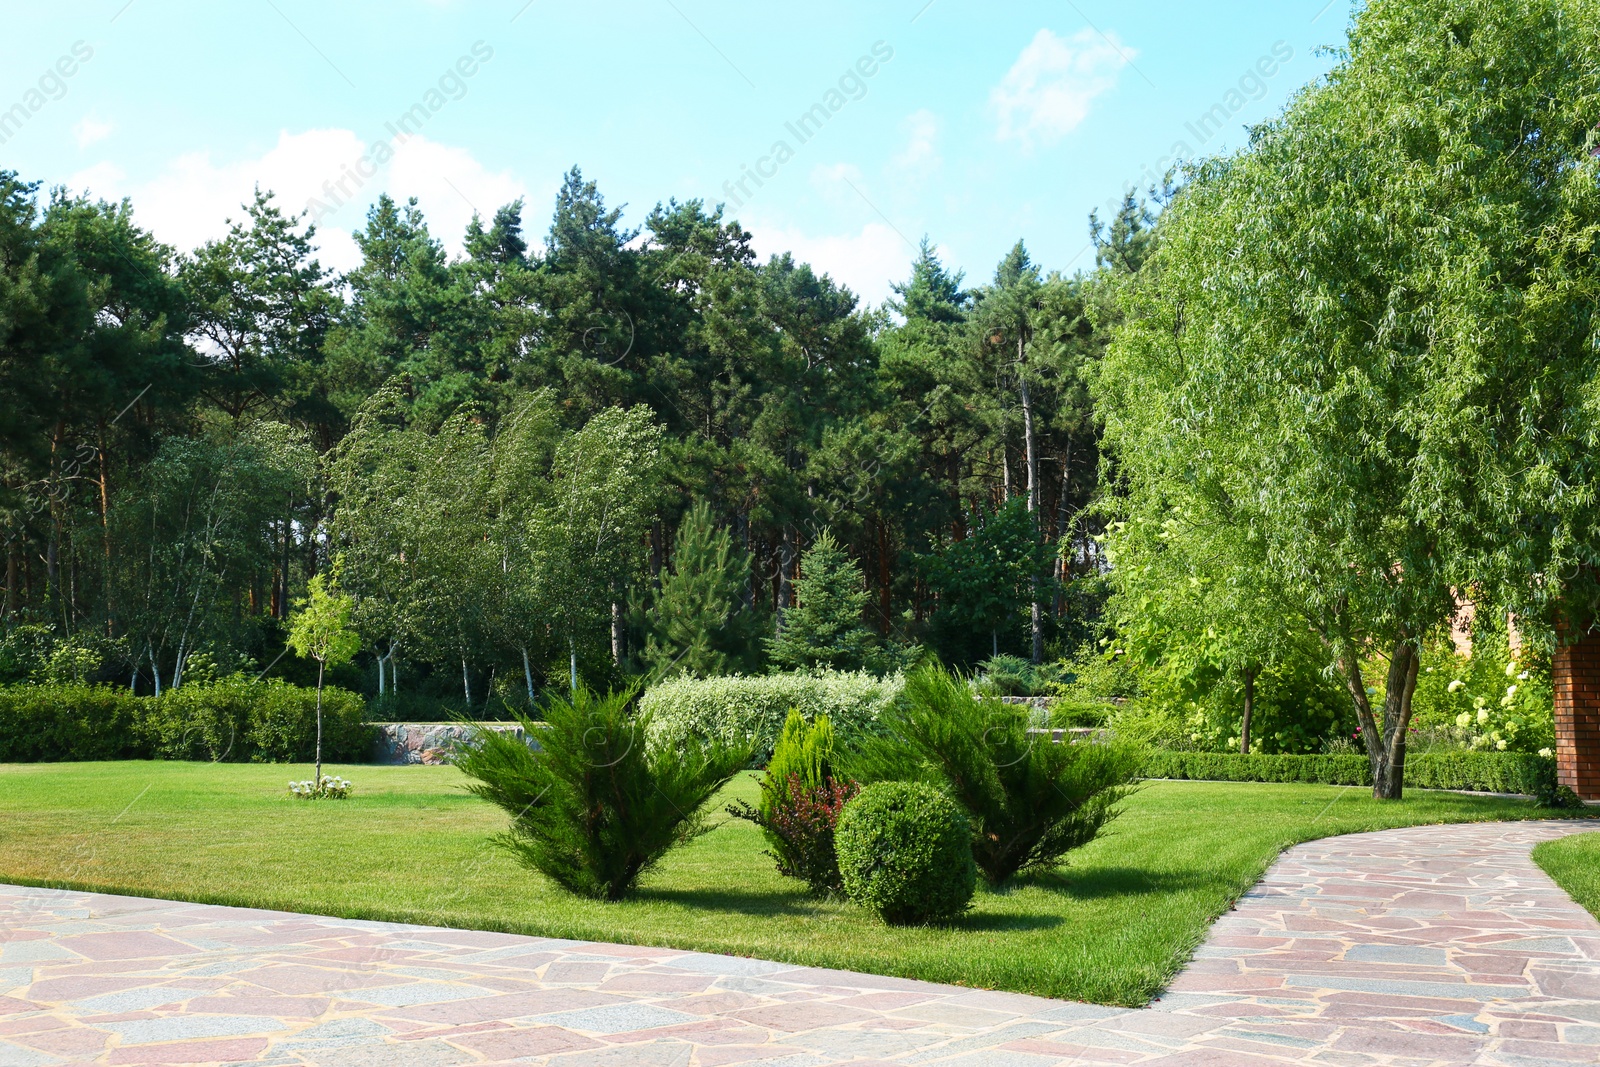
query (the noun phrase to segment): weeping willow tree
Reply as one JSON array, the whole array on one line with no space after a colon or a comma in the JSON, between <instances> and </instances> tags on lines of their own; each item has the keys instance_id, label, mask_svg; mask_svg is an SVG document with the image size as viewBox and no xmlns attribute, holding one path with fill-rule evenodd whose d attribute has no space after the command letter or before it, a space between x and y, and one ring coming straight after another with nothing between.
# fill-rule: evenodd
<instances>
[{"instance_id":1,"label":"weeping willow tree","mask_svg":"<svg viewBox=\"0 0 1600 1067\"><path fill-rule=\"evenodd\" d=\"M1348 53L1326 79L1306 89L1238 154L1201 163L1162 219L1158 250L1122 293L1126 316L1097 384L1128 514L1181 528L1167 544L1216 544L1220 528L1237 552L1230 566L1255 569L1315 630L1352 699L1380 798L1400 798L1420 643L1449 624L1460 592L1473 589L1546 624L1594 599L1600 398L1595 308L1600 289L1594 253L1600 236L1600 167L1594 123L1600 116L1600 8L1574 0L1373 0L1354 19Z\"/></svg>"}]
</instances>

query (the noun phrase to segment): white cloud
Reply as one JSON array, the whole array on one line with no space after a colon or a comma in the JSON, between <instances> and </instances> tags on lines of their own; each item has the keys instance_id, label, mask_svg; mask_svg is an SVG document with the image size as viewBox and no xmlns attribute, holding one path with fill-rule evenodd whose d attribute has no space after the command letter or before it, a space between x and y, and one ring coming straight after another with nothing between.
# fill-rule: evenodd
<instances>
[{"instance_id":1,"label":"white cloud","mask_svg":"<svg viewBox=\"0 0 1600 1067\"><path fill-rule=\"evenodd\" d=\"M1041 29L990 95L998 122L998 139L1019 141L1026 149L1037 143L1052 144L1077 128L1089 114L1092 101L1115 86L1119 73L1137 53L1123 45L1113 32L1103 36L1087 28L1065 41L1047 29Z\"/></svg>"},{"instance_id":2,"label":"white cloud","mask_svg":"<svg viewBox=\"0 0 1600 1067\"><path fill-rule=\"evenodd\" d=\"M72 131L79 149L84 149L105 139L114 131L114 127L111 123L100 120L92 115L87 115L74 126Z\"/></svg>"},{"instance_id":3,"label":"white cloud","mask_svg":"<svg viewBox=\"0 0 1600 1067\"><path fill-rule=\"evenodd\" d=\"M942 162L936 143L940 125L938 118L931 110L920 109L907 117L902 124L907 134L907 145L893 157L893 163L896 168L912 174L924 174L939 167Z\"/></svg>"},{"instance_id":4,"label":"white cloud","mask_svg":"<svg viewBox=\"0 0 1600 1067\"><path fill-rule=\"evenodd\" d=\"M323 129L294 134L281 132L277 144L260 156L220 163L206 150L174 158L161 173L149 181L130 183L119 169L103 162L72 176L68 185L110 199L132 196L138 220L166 242L186 251L226 232L228 218L238 219L257 185L274 193L281 209L296 214L317 204L318 238L323 265L349 270L361 260L350 232L363 226L367 207L385 190L398 198L416 196L433 232L452 253L460 250L462 235L476 205L484 215L526 193L522 184L508 174L490 172L467 151L414 135L395 148L394 157L364 181L355 174L372 147L348 129Z\"/></svg>"},{"instance_id":5,"label":"white cloud","mask_svg":"<svg viewBox=\"0 0 1600 1067\"><path fill-rule=\"evenodd\" d=\"M753 245L761 259L791 251L797 262L808 262L819 273L826 273L860 297L864 305L877 305L892 295L890 284L908 278L915 252L895 230L882 223L868 223L858 234L811 236L796 229L756 225L749 226Z\"/></svg>"}]
</instances>

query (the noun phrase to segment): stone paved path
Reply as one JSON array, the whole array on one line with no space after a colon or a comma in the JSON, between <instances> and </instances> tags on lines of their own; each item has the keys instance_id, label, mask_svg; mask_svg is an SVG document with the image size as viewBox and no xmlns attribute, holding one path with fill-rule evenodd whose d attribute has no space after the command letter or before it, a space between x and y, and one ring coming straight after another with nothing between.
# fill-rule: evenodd
<instances>
[{"instance_id":1,"label":"stone paved path","mask_svg":"<svg viewBox=\"0 0 1600 1067\"><path fill-rule=\"evenodd\" d=\"M0 1067L72 1064L254 1064L394 1067L532 1063L563 1067L685 1067L927 1064L954 1067L1144 1064L1227 1067L1275 1064L1498 1065L1600 1063L1600 927L1528 860L1533 843L1594 828L1593 823L1525 823L1418 828L1336 838L1294 848L1222 921L1168 994L1152 1008L1130 1011L708 955L0 886Z\"/></svg>"}]
</instances>

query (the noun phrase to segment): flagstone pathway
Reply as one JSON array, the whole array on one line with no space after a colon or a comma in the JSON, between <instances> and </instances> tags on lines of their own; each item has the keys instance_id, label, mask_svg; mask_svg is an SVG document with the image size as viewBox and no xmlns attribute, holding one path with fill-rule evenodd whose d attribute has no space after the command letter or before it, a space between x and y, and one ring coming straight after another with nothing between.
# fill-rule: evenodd
<instances>
[{"instance_id":1,"label":"flagstone pathway","mask_svg":"<svg viewBox=\"0 0 1600 1067\"><path fill-rule=\"evenodd\" d=\"M1422 827L1329 839L1293 848L1220 923L1166 996L1147 1009L1123 1010L721 956L0 886L0 1067L55 1067L68 1064L259 1064L325 1067L416 1067L524 1063L566 1067L828 1067L833 1064L968 1067L1145 1064L1221 1067L1284 1064L1521 1066L1600 1062L1600 924L1570 901L1528 858L1533 844L1597 826L1570 822Z\"/></svg>"}]
</instances>

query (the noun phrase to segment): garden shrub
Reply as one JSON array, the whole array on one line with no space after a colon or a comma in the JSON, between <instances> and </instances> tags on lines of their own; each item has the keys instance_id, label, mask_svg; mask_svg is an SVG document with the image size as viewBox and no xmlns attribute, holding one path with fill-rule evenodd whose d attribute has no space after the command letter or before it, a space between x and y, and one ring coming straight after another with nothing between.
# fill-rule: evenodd
<instances>
[{"instance_id":1,"label":"garden shrub","mask_svg":"<svg viewBox=\"0 0 1600 1067\"><path fill-rule=\"evenodd\" d=\"M57 686L19 685L0 688L0 762L61 762L150 758L150 747L141 729L141 699L124 689L107 686L70 684Z\"/></svg>"},{"instance_id":2,"label":"garden shrub","mask_svg":"<svg viewBox=\"0 0 1600 1067\"><path fill-rule=\"evenodd\" d=\"M246 730L247 759L256 762L308 762L315 756L316 744L317 692L313 689L273 681L263 684L251 705ZM374 738L374 729L365 722L365 704L361 696L342 689L326 688L322 691L323 713L323 758L330 762L359 762L369 757Z\"/></svg>"},{"instance_id":3,"label":"garden shrub","mask_svg":"<svg viewBox=\"0 0 1600 1067\"><path fill-rule=\"evenodd\" d=\"M263 682L233 675L207 685L188 684L157 697L140 697L121 687L73 684L0 686L0 762L78 761L152 758L217 761L296 762L308 760L315 746L315 692L279 681ZM324 749L331 760L359 762L368 757L373 739L360 696L343 690L325 689Z\"/></svg>"},{"instance_id":4,"label":"garden shrub","mask_svg":"<svg viewBox=\"0 0 1600 1067\"><path fill-rule=\"evenodd\" d=\"M154 757L163 759L216 761L245 760L250 758L247 736L251 707L264 687L261 683L236 675L205 685L189 684L163 694L160 698L141 698L142 727Z\"/></svg>"},{"instance_id":5,"label":"garden shrub","mask_svg":"<svg viewBox=\"0 0 1600 1067\"><path fill-rule=\"evenodd\" d=\"M1316 755L1253 755L1160 751L1146 753L1141 770L1142 777L1217 781L1307 783L1359 786L1371 785L1371 770L1367 756L1354 754ZM1461 751L1407 756L1404 782L1409 787L1534 795L1554 794L1555 760L1535 754Z\"/></svg>"},{"instance_id":6,"label":"garden shrub","mask_svg":"<svg viewBox=\"0 0 1600 1067\"><path fill-rule=\"evenodd\" d=\"M598 899L619 900L632 891L639 877L674 847L704 831L702 811L711 798L749 759L749 748L720 743L691 744L680 750L651 749L644 743L650 729L650 712L631 713L632 693L597 696L580 688L570 701L554 697L547 705L544 727L523 719L524 728L539 735L541 751L535 755L519 738L476 725L475 745L462 749L456 764L476 782L469 789L511 814L511 829L496 840L524 863L573 893Z\"/></svg>"},{"instance_id":7,"label":"garden shrub","mask_svg":"<svg viewBox=\"0 0 1600 1067\"><path fill-rule=\"evenodd\" d=\"M823 713L810 725L798 711L791 711L760 785L761 796L758 808L741 801L727 807L730 815L756 823L763 831L769 844L767 854L775 859L780 874L805 881L814 893L826 895L843 891L834 844L835 827L843 806L860 791L854 782L836 780L833 768L834 742L830 719Z\"/></svg>"},{"instance_id":8,"label":"garden shrub","mask_svg":"<svg viewBox=\"0 0 1600 1067\"><path fill-rule=\"evenodd\" d=\"M880 731L883 717L898 695L902 684L898 677L879 678L868 673L801 672L759 676L730 676L707 679L680 678L666 681L650 689L641 700L641 710L649 713L649 741L652 748L678 748L687 744L712 742L735 747L749 747L758 764L767 762L790 710L798 710L808 722L826 714L845 743Z\"/></svg>"},{"instance_id":9,"label":"garden shrub","mask_svg":"<svg viewBox=\"0 0 1600 1067\"><path fill-rule=\"evenodd\" d=\"M1478 751L1540 752L1554 748L1553 698L1549 658L1526 649L1513 656L1504 633L1485 626L1475 631L1471 657L1458 656L1450 641L1432 642L1423 652L1424 663L1413 698L1413 724L1436 742Z\"/></svg>"},{"instance_id":10,"label":"garden shrub","mask_svg":"<svg viewBox=\"0 0 1600 1067\"><path fill-rule=\"evenodd\" d=\"M926 784L907 782L883 782L868 787L845 805L837 826L835 841L844 889L850 900L894 925L950 921L968 908L976 886L976 869L972 853L972 828L966 816L950 798Z\"/></svg>"},{"instance_id":11,"label":"garden shrub","mask_svg":"<svg viewBox=\"0 0 1600 1067\"><path fill-rule=\"evenodd\" d=\"M1056 744L1031 733L1026 710L974 694L964 682L939 668L923 668L908 676L890 736L862 747L847 770L857 781L872 782L921 776L941 786L970 813L975 824L974 859L988 882L997 886L1019 872L1050 868L1061 863L1066 853L1090 842L1115 815L1141 765L1137 749L1121 743Z\"/></svg>"}]
</instances>

